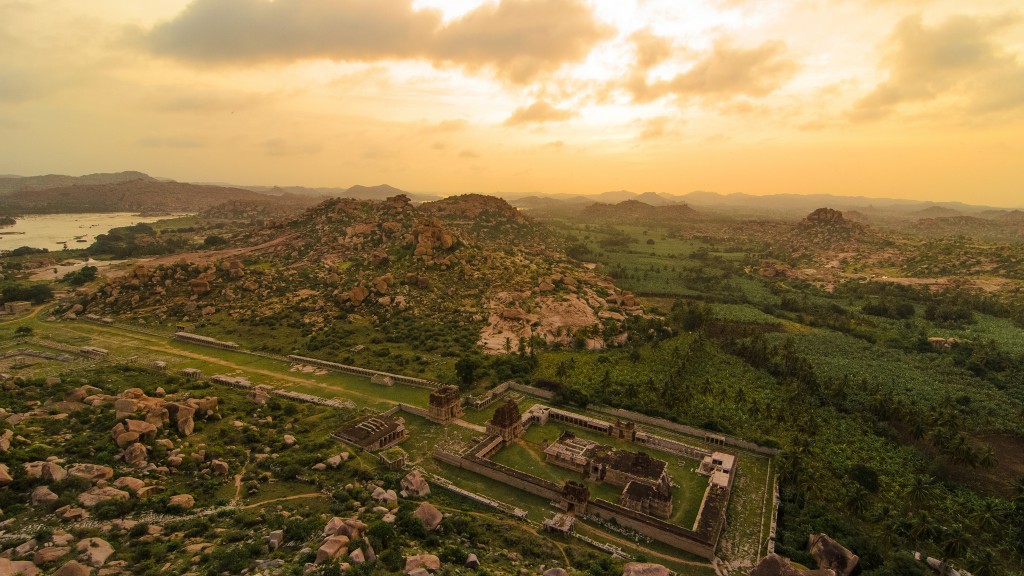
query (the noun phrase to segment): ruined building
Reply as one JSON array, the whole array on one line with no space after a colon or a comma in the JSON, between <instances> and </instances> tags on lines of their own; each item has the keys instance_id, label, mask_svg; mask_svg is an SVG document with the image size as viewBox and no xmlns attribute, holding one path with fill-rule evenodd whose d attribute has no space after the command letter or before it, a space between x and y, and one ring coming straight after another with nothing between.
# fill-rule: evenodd
<instances>
[{"instance_id":1,"label":"ruined building","mask_svg":"<svg viewBox=\"0 0 1024 576\"><path fill-rule=\"evenodd\" d=\"M672 510L671 480L667 472L667 462L652 457L644 452L622 450L578 437L567 431L562 434L558 440L545 448L545 458L548 463L577 472L590 480L624 488L619 504L642 513L663 518L671 517Z\"/></svg>"},{"instance_id":2,"label":"ruined building","mask_svg":"<svg viewBox=\"0 0 1024 576\"><path fill-rule=\"evenodd\" d=\"M429 398L429 409L428 416L430 420L443 425L447 425L463 416L462 399L459 390L456 386L449 385L431 391Z\"/></svg>"},{"instance_id":3,"label":"ruined building","mask_svg":"<svg viewBox=\"0 0 1024 576\"><path fill-rule=\"evenodd\" d=\"M371 452L379 451L404 441L408 436L403 418L381 414L365 416L352 421L343 426L333 433L332 437Z\"/></svg>"},{"instance_id":4,"label":"ruined building","mask_svg":"<svg viewBox=\"0 0 1024 576\"><path fill-rule=\"evenodd\" d=\"M521 414L517 403L513 400L509 399L495 410L494 415L488 423L486 427L487 434L500 436L505 444L509 443L522 436L524 432L524 427Z\"/></svg>"}]
</instances>

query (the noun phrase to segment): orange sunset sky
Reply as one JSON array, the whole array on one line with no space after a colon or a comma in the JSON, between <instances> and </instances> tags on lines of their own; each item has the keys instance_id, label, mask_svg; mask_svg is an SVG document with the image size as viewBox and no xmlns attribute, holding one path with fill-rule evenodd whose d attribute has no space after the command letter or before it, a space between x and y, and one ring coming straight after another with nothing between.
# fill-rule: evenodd
<instances>
[{"instance_id":1,"label":"orange sunset sky","mask_svg":"<svg viewBox=\"0 0 1024 576\"><path fill-rule=\"evenodd\" d=\"M1024 206L1024 10L1018 0L496 0L0 0L0 172L23 175L138 170L179 180L317 186L388 183L407 190L438 193L485 192L595 193L619 189L680 194L696 190L758 194L819 193L942 200L1009 206Z\"/></svg>"}]
</instances>

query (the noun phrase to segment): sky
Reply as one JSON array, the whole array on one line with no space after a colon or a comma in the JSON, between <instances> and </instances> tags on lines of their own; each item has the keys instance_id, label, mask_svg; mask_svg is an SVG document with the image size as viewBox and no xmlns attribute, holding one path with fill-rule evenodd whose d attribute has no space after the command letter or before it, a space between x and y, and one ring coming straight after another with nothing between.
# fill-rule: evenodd
<instances>
[{"instance_id":1,"label":"sky","mask_svg":"<svg viewBox=\"0 0 1024 576\"><path fill-rule=\"evenodd\" d=\"M694 191L860 195L1010 206L1024 206L1024 7L1016 0L333 0L0 0L0 173L24 175L138 171L182 181L321 186L387 183L405 190L440 194L522 192L586 194L621 189L679 194Z\"/></svg>"}]
</instances>

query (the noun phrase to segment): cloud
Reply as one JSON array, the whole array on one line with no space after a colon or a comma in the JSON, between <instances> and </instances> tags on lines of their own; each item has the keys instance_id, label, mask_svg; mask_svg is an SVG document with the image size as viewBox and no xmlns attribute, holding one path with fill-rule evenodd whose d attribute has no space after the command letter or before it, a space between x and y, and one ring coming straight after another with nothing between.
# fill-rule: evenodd
<instances>
[{"instance_id":1,"label":"cloud","mask_svg":"<svg viewBox=\"0 0 1024 576\"><path fill-rule=\"evenodd\" d=\"M144 37L144 43L155 53L199 64L222 64L276 61L283 62L315 58L364 62L394 59L425 59L437 65L450 63L473 71L487 69L513 83L526 83L543 73L554 71L564 64L583 60L595 44L611 35L611 29L598 21L583 0L502 0L480 6L446 25L437 9L415 9L412 0L280 0L195 0L175 18L154 27Z\"/></svg>"},{"instance_id":2,"label":"cloud","mask_svg":"<svg viewBox=\"0 0 1024 576\"><path fill-rule=\"evenodd\" d=\"M419 131L424 134L447 133L460 131L466 129L469 125L468 121L461 119L448 119L423 127Z\"/></svg>"},{"instance_id":3,"label":"cloud","mask_svg":"<svg viewBox=\"0 0 1024 576\"><path fill-rule=\"evenodd\" d=\"M660 139L668 134L667 128L671 121L671 117L663 116L647 119L642 122L642 129L638 137L639 140L647 141Z\"/></svg>"},{"instance_id":4,"label":"cloud","mask_svg":"<svg viewBox=\"0 0 1024 576\"><path fill-rule=\"evenodd\" d=\"M647 102L669 95L684 97L713 97L727 99L741 96L760 97L767 95L781 87L798 70L798 65L789 55L784 42L767 42L752 48L739 48L722 39L714 44L713 49L691 65L689 69L669 79L651 82L646 79L646 73L639 75L634 74L627 82L627 88L637 102ZM647 56L638 50L637 55L637 66Z\"/></svg>"},{"instance_id":5,"label":"cloud","mask_svg":"<svg viewBox=\"0 0 1024 576\"><path fill-rule=\"evenodd\" d=\"M888 78L856 103L851 115L854 119L867 120L887 116L908 104L925 104L947 97L957 102L960 107L982 114L1024 107L1024 67L1017 56L1005 52L997 43L995 35L1018 21L1017 17L975 18L961 15L952 17L934 27L924 26L920 14L906 18L897 25L884 47Z\"/></svg>"},{"instance_id":6,"label":"cloud","mask_svg":"<svg viewBox=\"0 0 1024 576\"><path fill-rule=\"evenodd\" d=\"M323 147L318 143L312 142L301 144L296 144L289 142L286 138L276 137L264 141L260 144L262 149L267 155L276 157L314 155L320 152Z\"/></svg>"},{"instance_id":7,"label":"cloud","mask_svg":"<svg viewBox=\"0 0 1024 576\"><path fill-rule=\"evenodd\" d=\"M195 138L181 137L176 136L164 137L150 136L139 139L137 143L141 146L149 148L193 149L205 147L204 141Z\"/></svg>"},{"instance_id":8,"label":"cloud","mask_svg":"<svg viewBox=\"0 0 1024 576\"><path fill-rule=\"evenodd\" d=\"M671 56L673 52L673 44L670 39L656 35L647 29L641 29L630 35L629 39L633 45L636 67L641 70L647 71Z\"/></svg>"},{"instance_id":9,"label":"cloud","mask_svg":"<svg viewBox=\"0 0 1024 576\"><path fill-rule=\"evenodd\" d=\"M597 21L589 7L580 0L502 0L496 3L486 3L453 23L439 33L437 45L438 54L448 60L471 68L496 67L499 75L516 83L526 83L541 73L553 71L564 63L583 61L594 45L612 35L613 29Z\"/></svg>"},{"instance_id":10,"label":"cloud","mask_svg":"<svg viewBox=\"0 0 1024 576\"><path fill-rule=\"evenodd\" d=\"M538 100L529 106L516 109L510 117L505 121L505 126L514 126L532 123L557 122L566 120L577 115L575 111L560 109L543 100Z\"/></svg>"}]
</instances>

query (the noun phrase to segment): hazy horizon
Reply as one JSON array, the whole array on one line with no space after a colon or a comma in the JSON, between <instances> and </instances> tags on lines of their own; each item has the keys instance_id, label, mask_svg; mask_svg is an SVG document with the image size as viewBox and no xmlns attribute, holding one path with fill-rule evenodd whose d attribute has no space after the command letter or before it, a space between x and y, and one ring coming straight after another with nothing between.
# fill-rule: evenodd
<instances>
[{"instance_id":1,"label":"hazy horizon","mask_svg":"<svg viewBox=\"0 0 1024 576\"><path fill-rule=\"evenodd\" d=\"M149 4L117 0L32 2L0 1L0 35L7 47L0 57L0 173L110 173L126 166L183 181L276 182L315 187L361 182L388 182L399 188L450 193L509 190L580 194L623 189L681 194L695 190L752 194L822 194L1012 205L1024 180L1024 29L1018 4L1005 0L974 2L895 0L816 2L705 0L680 8L675 2L583 0L418 1L180 0Z\"/></svg>"}]
</instances>

